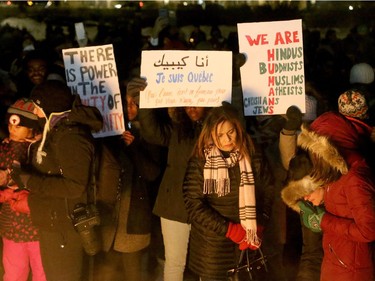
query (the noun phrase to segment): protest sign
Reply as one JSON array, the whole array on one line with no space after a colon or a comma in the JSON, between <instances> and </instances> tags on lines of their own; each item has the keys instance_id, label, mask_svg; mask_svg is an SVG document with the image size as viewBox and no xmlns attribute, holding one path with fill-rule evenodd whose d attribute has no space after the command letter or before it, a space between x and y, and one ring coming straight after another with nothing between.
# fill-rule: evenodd
<instances>
[{"instance_id":1,"label":"protest sign","mask_svg":"<svg viewBox=\"0 0 375 281\"><path fill-rule=\"evenodd\" d=\"M241 79L243 91L243 99L245 115L250 116L280 114L285 114L288 107L292 105L297 105L304 114L305 110L305 86L303 46L302 21L300 20L287 21L244 23L238 24L239 42L240 52L245 54L247 61L241 68Z\"/></svg>"},{"instance_id":2,"label":"protest sign","mask_svg":"<svg viewBox=\"0 0 375 281\"><path fill-rule=\"evenodd\" d=\"M104 45L100 46L95 46L80 48L63 49L63 55L67 84L70 88L72 93L80 95L83 104L97 107L100 111L104 120L104 124L103 129L99 132L94 134L95 137L102 137L121 134L125 130L124 121L123 110L117 72L116 64L112 45Z\"/></svg>"},{"instance_id":3,"label":"protest sign","mask_svg":"<svg viewBox=\"0 0 375 281\"><path fill-rule=\"evenodd\" d=\"M164 51L155 50L153 51L142 51L141 76L146 78L148 85L145 90L141 92L140 99L140 108L146 108L193 106L208 107L221 105L221 101L226 101L231 102L232 64L232 53L227 51Z\"/></svg>"}]
</instances>

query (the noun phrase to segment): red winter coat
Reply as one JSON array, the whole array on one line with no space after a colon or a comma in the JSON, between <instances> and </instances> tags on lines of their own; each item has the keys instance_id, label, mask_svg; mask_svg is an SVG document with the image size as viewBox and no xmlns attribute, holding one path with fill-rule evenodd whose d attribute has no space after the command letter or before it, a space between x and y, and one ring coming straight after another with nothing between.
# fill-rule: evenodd
<instances>
[{"instance_id":1,"label":"red winter coat","mask_svg":"<svg viewBox=\"0 0 375 281\"><path fill-rule=\"evenodd\" d=\"M373 242L375 238L374 185L370 180L372 173L364 161L357 161L351 165L348 173L325 189L325 193L324 200L327 213L323 217L321 225L323 232L323 242L324 256L321 274L321 281L330 281L334 280L347 281L373 281L373 267L372 254Z\"/></svg>"},{"instance_id":2,"label":"red winter coat","mask_svg":"<svg viewBox=\"0 0 375 281\"><path fill-rule=\"evenodd\" d=\"M362 151L364 147L369 153L368 140L368 136L358 129L357 123L337 113L329 112L318 117L311 125L309 129L303 127L301 133L298 137L298 146L323 159L337 170L341 171L343 175L335 182L325 186L324 203L326 210L321 223L321 228L323 232L323 244L324 254L320 281L374 281L373 252L375 237L375 187L371 169L365 160L365 156ZM289 183L282 191L282 196L285 203L295 210L300 211L297 202L320 186L312 176L308 175L303 178Z\"/></svg>"}]
</instances>

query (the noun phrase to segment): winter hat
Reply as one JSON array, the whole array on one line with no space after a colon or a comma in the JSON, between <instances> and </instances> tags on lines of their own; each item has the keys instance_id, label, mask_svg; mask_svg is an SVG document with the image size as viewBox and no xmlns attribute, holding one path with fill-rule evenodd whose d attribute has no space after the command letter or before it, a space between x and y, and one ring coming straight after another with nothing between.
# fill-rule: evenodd
<instances>
[{"instance_id":1,"label":"winter hat","mask_svg":"<svg viewBox=\"0 0 375 281\"><path fill-rule=\"evenodd\" d=\"M342 174L348 173L348 166L347 161L350 157L349 151L354 152L359 142L359 136L356 130L349 120L340 114L333 112L326 112L318 117L309 127L303 126L297 140L297 145L309 154L314 155L320 158ZM300 209L298 203L303 197L310 194L325 183L320 180L315 178L310 174L308 162L303 158L304 162L296 162L296 166L302 167L306 171L305 176L301 175L290 180L281 192L281 196L285 204L299 213ZM303 165L300 163L306 163Z\"/></svg>"},{"instance_id":2,"label":"winter hat","mask_svg":"<svg viewBox=\"0 0 375 281\"><path fill-rule=\"evenodd\" d=\"M32 100L24 98L20 98L22 99L19 99L7 109L7 119L9 123L9 124L27 127L30 128L38 128L39 124L38 121L38 117L34 113L35 106Z\"/></svg>"},{"instance_id":3,"label":"winter hat","mask_svg":"<svg viewBox=\"0 0 375 281\"><path fill-rule=\"evenodd\" d=\"M371 84L374 80L374 70L371 65L370 65L366 63L360 63L353 65L350 71L350 84L360 83L361 84Z\"/></svg>"},{"instance_id":4,"label":"winter hat","mask_svg":"<svg viewBox=\"0 0 375 281\"><path fill-rule=\"evenodd\" d=\"M340 113L346 116L352 117L360 119L367 119L368 117L368 106L365 97L360 91L356 90L352 89L354 90L349 90L341 94L338 99L338 109Z\"/></svg>"},{"instance_id":5,"label":"winter hat","mask_svg":"<svg viewBox=\"0 0 375 281\"><path fill-rule=\"evenodd\" d=\"M69 87L65 84L57 80L48 80L39 85L35 86L31 93L30 97L39 107L43 109L47 117L52 113L57 112L63 112L71 109L73 104L74 98L70 91Z\"/></svg>"}]
</instances>

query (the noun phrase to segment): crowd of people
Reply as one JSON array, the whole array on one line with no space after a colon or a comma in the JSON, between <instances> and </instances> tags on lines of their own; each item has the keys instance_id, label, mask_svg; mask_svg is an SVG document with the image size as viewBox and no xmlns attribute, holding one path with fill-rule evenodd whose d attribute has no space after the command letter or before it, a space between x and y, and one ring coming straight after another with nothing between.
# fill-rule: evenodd
<instances>
[{"instance_id":1,"label":"crowd of people","mask_svg":"<svg viewBox=\"0 0 375 281\"><path fill-rule=\"evenodd\" d=\"M72 35L65 35L60 28L49 28L44 42L38 42L25 30L21 31L5 26L0 31L0 39L11 38L15 44L12 56L1 62L0 77L1 117L0 170L0 234L2 238L3 281L29 280L42 281L115 281L119 280L166 281L183 281L189 276L192 280L211 281L228 280L227 272L234 268L243 252L254 258L265 255L264 270L252 271L254 281L283 281L374 281L375 189L373 176L375 131L374 99L375 31L356 25L344 39L338 39L332 28L321 39L319 32L304 29L304 50L306 97L306 113L302 113L296 106L289 107L285 115L243 116L240 68L245 61L238 48L238 39L235 31L225 39L215 24L208 36L196 25L187 42L181 34L175 20L160 15L155 21L150 37L145 38L127 26L100 31L90 45L113 44L117 63L126 129L121 135L94 139L93 134L103 127L103 119L97 108L82 104L79 96L72 95L66 84L61 49L79 46ZM145 50L228 50L233 52L232 102L215 107L138 108L142 92L147 88L147 78L140 77L140 51ZM77 231L76 218L90 203L93 195L100 219L95 226L100 242L89 250L83 232ZM302 247L297 269L291 272L286 260L285 247L290 242L290 231L301 233Z\"/></svg>"}]
</instances>

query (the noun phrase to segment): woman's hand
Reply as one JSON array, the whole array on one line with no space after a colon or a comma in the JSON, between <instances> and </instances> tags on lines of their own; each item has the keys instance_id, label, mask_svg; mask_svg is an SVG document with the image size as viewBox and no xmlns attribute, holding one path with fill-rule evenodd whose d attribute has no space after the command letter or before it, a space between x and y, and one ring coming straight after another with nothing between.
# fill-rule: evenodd
<instances>
[{"instance_id":1,"label":"woman's hand","mask_svg":"<svg viewBox=\"0 0 375 281\"><path fill-rule=\"evenodd\" d=\"M122 138L127 146L128 146L133 142L135 138L130 131L124 131L122 134Z\"/></svg>"}]
</instances>

